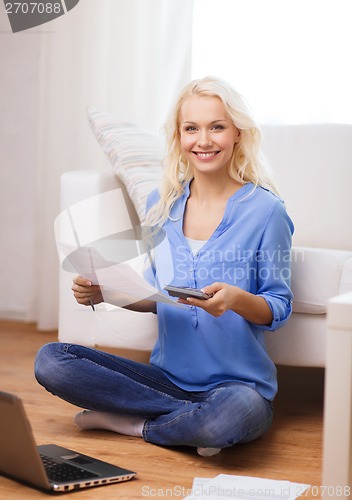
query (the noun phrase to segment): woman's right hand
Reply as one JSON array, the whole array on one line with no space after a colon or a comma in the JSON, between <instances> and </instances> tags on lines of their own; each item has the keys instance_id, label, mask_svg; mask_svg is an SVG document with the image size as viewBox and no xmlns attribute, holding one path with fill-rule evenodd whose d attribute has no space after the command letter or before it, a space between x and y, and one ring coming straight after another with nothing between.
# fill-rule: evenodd
<instances>
[{"instance_id":1,"label":"woman's right hand","mask_svg":"<svg viewBox=\"0 0 352 500\"><path fill-rule=\"evenodd\" d=\"M76 276L73 280L72 290L76 300L79 304L88 306L92 304L98 304L104 301L100 285L93 285L90 281L85 278L81 276Z\"/></svg>"}]
</instances>

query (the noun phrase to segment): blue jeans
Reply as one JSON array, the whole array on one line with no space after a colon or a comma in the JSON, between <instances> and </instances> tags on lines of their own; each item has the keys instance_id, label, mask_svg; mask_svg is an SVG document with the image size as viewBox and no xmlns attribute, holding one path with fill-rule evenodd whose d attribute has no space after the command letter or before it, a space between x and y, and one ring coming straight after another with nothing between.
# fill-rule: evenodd
<instances>
[{"instance_id":1,"label":"blue jeans","mask_svg":"<svg viewBox=\"0 0 352 500\"><path fill-rule=\"evenodd\" d=\"M139 415L146 419L143 431L145 441L160 445L185 445L197 447L212 447L221 448L228 447L240 442L249 442L259 437L270 428L272 420L272 404L251 387L238 382L222 384L211 390L203 392L188 392L179 388L170 381L159 368L86 347L63 343L51 343L43 346L38 352L35 362L35 375L39 383L55 395L77 406L87 409L124 414Z\"/></svg>"}]
</instances>

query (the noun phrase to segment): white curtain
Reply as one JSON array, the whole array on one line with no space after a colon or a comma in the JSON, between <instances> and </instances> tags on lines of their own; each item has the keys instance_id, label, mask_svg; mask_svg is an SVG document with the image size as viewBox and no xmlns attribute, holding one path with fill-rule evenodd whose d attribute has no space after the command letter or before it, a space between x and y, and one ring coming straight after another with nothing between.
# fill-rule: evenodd
<instances>
[{"instance_id":1,"label":"white curtain","mask_svg":"<svg viewBox=\"0 0 352 500\"><path fill-rule=\"evenodd\" d=\"M89 129L85 111L86 106L94 106L114 113L119 117L157 130L161 127L176 93L191 77L191 36L193 0L84 0L64 16L42 27L42 44L39 122L38 166L37 171L36 270L33 291L31 316L37 323L39 329L57 329L58 303L58 260L54 241L53 222L59 211L59 191L60 175L67 170L94 168L105 165L106 161Z\"/></svg>"}]
</instances>

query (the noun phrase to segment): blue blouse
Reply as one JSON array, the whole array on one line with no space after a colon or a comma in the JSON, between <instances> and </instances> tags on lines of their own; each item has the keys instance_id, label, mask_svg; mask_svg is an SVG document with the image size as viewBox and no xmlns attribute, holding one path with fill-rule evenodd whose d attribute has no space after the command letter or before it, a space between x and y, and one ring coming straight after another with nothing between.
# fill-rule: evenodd
<instances>
[{"instance_id":1,"label":"blue blouse","mask_svg":"<svg viewBox=\"0 0 352 500\"><path fill-rule=\"evenodd\" d=\"M272 400L277 392L276 368L265 349L265 331L277 329L285 324L292 312L292 294L290 287L291 238L293 233L293 224L281 199L269 191L248 182L229 198L222 221L198 252L193 254L183 233L183 215L190 192L189 184L185 185L184 193L174 204L169 219L161 226L166 236L153 252L152 267L146 272L146 278L161 290L166 284L202 288L216 281L225 282L262 297L266 300L273 314L273 322L269 325L259 325L251 323L233 311L226 311L221 317L214 317L200 308L192 306L177 307L157 302L158 330L158 339L152 352L150 362L159 367L173 383L187 391L205 391L225 382L236 382L244 383L254 388L268 400ZM148 199L148 209L156 202L159 195L154 191Z\"/></svg>"}]
</instances>

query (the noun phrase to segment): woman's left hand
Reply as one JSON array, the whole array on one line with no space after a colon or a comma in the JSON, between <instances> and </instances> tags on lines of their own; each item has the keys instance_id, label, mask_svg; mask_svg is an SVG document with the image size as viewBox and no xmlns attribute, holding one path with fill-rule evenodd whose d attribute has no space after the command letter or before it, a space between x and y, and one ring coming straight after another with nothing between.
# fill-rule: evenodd
<instances>
[{"instance_id":1,"label":"woman's left hand","mask_svg":"<svg viewBox=\"0 0 352 500\"><path fill-rule=\"evenodd\" d=\"M229 309L233 309L237 294L241 291L238 287L230 285L226 283L216 282L203 288L202 291L209 294L215 294L210 298L205 300L203 299L198 299L191 297L184 299L178 299L178 302L202 308L210 314L216 317L220 316Z\"/></svg>"},{"instance_id":2,"label":"woman's left hand","mask_svg":"<svg viewBox=\"0 0 352 500\"><path fill-rule=\"evenodd\" d=\"M220 316L229 310L235 312L248 321L255 324L270 325L273 320L273 314L267 302L263 296L253 294L242 289L236 286L220 282L216 282L201 289L208 294L215 294L210 298L205 300L193 298L182 299L178 299L178 302L202 308L210 314L216 317Z\"/></svg>"}]
</instances>

